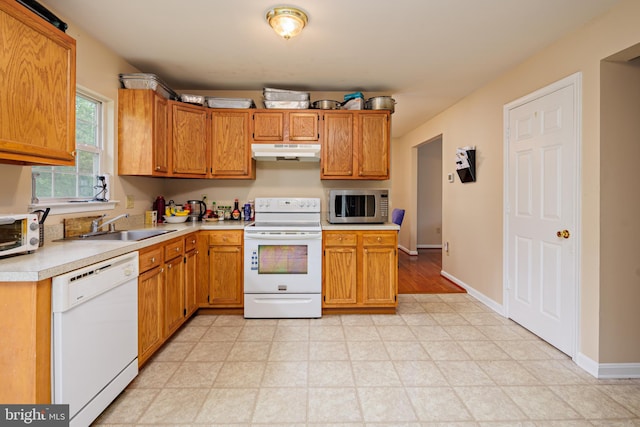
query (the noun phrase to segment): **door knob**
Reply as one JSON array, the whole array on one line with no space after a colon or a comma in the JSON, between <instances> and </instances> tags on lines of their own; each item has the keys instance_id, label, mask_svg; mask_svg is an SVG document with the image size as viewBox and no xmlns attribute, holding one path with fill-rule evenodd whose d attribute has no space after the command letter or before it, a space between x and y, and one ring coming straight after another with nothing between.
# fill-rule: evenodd
<instances>
[{"instance_id":1,"label":"door knob","mask_svg":"<svg viewBox=\"0 0 640 427\"><path fill-rule=\"evenodd\" d=\"M560 231L557 232L557 237L567 239L570 237L570 233L567 229Z\"/></svg>"}]
</instances>

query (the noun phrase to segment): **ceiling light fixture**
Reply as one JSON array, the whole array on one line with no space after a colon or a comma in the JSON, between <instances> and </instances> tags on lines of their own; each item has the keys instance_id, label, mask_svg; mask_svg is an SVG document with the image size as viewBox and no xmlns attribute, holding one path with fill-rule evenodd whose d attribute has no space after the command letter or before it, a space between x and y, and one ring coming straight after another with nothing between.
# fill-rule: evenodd
<instances>
[{"instance_id":1,"label":"ceiling light fixture","mask_svg":"<svg viewBox=\"0 0 640 427\"><path fill-rule=\"evenodd\" d=\"M308 22L308 18L305 12L297 8L285 6L279 6L271 9L267 12L266 19L269 24L277 34L286 39L293 37L299 34Z\"/></svg>"}]
</instances>

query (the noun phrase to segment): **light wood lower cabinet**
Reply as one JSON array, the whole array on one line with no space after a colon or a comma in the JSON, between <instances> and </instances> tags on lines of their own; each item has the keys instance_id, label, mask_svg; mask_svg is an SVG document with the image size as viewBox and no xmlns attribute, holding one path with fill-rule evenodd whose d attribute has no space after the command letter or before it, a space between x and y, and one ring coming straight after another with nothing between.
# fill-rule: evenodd
<instances>
[{"instance_id":1,"label":"light wood lower cabinet","mask_svg":"<svg viewBox=\"0 0 640 427\"><path fill-rule=\"evenodd\" d=\"M51 402L51 325L52 317L51 296L52 282L50 278L35 282L0 282L0 328L2 332L2 345L0 345L0 376L2 385L0 389L0 403L5 404L46 404Z\"/></svg>"},{"instance_id":2,"label":"light wood lower cabinet","mask_svg":"<svg viewBox=\"0 0 640 427\"><path fill-rule=\"evenodd\" d=\"M185 238L185 251L184 262L185 278L184 307L185 311L184 314L185 318L189 318L198 309L197 298L197 289L199 278L199 264L198 233L193 233Z\"/></svg>"},{"instance_id":3,"label":"light wood lower cabinet","mask_svg":"<svg viewBox=\"0 0 640 427\"><path fill-rule=\"evenodd\" d=\"M140 366L161 346L164 341L163 316L164 287L163 286L164 278L162 264L162 248L156 248L148 251L141 251L139 260L141 273L138 279L138 361Z\"/></svg>"},{"instance_id":4,"label":"light wood lower cabinet","mask_svg":"<svg viewBox=\"0 0 640 427\"><path fill-rule=\"evenodd\" d=\"M205 304L210 307L231 308L243 308L243 230L225 230L223 231L213 231L201 232L201 238L208 238L208 278L204 285L207 289Z\"/></svg>"},{"instance_id":5,"label":"light wood lower cabinet","mask_svg":"<svg viewBox=\"0 0 640 427\"><path fill-rule=\"evenodd\" d=\"M349 231L324 231L323 236L323 308L356 308L397 307L397 232L383 230Z\"/></svg>"},{"instance_id":6,"label":"light wood lower cabinet","mask_svg":"<svg viewBox=\"0 0 640 427\"><path fill-rule=\"evenodd\" d=\"M196 291L199 274L198 265L197 232L140 250L139 257L140 275L138 281L138 362L141 367L191 315L197 310Z\"/></svg>"}]
</instances>

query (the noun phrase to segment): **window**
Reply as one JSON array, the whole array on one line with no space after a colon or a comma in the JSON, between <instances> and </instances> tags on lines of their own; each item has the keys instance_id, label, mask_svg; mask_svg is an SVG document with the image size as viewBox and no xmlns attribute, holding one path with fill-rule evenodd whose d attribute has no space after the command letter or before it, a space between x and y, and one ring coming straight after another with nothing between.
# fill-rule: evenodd
<instances>
[{"instance_id":1,"label":"window","mask_svg":"<svg viewBox=\"0 0 640 427\"><path fill-rule=\"evenodd\" d=\"M101 178L101 159L103 151L103 102L93 97L83 93L77 92L76 97L76 166L32 166L32 173L35 179L35 197L42 201L97 200L105 196L99 191L102 184Z\"/></svg>"}]
</instances>

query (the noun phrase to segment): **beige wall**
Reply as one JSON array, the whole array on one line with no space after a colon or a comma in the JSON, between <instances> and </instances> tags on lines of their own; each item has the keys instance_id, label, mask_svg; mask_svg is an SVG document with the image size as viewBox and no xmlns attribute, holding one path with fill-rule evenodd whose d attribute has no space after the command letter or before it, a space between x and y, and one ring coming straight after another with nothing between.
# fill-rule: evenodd
<instances>
[{"instance_id":1,"label":"beige wall","mask_svg":"<svg viewBox=\"0 0 640 427\"><path fill-rule=\"evenodd\" d=\"M640 182L640 146L638 138L640 134L640 64L633 65L615 62L603 62L601 69L601 203L600 207L601 221L601 246L600 301L602 315L600 319L600 357L608 362L626 362L640 360L640 343L638 328L640 324L640 223L640 192L637 187ZM634 49L631 58L638 56L638 49Z\"/></svg>"},{"instance_id":2,"label":"beige wall","mask_svg":"<svg viewBox=\"0 0 640 427\"><path fill-rule=\"evenodd\" d=\"M427 247L440 246L442 242L442 187L443 183L442 162L442 138L439 137L434 140L421 145L418 149L418 179L417 216L416 220L417 226L417 243L418 247Z\"/></svg>"},{"instance_id":3,"label":"beige wall","mask_svg":"<svg viewBox=\"0 0 640 427\"><path fill-rule=\"evenodd\" d=\"M624 0L609 12L577 31L565 37L488 84L394 143L394 158L411 160L416 146L438 135L443 134L443 175L453 171L453 158L456 146L477 145L477 183L443 185L443 241L450 241L450 255L443 258L443 269L499 304L503 303L503 210L503 105L578 71L583 73L581 219L579 327L580 331L578 351L596 362L640 362L640 345L636 339L631 350L622 350L630 345L624 334L620 335L613 331L606 340L608 351L601 352L605 332L600 330L600 319L607 317L614 324L620 324L626 319L638 319L612 307L620 302L620 296L606 295L613 298L612 304L602 305L600 273L607 261L601 258L600 225L601 190L600 185L600 151L609 149L600 145L600 60L640 42L640 32L637 19L640 14L640 1ZM402 183L412 186L413 190L397 192L396 169L394 173L393 188L397 203L411 205L416 184L415 169L412 177L402 179ZM407 228L416 234L416 222L409 213Z\"/></svg>"}]
</instances>

